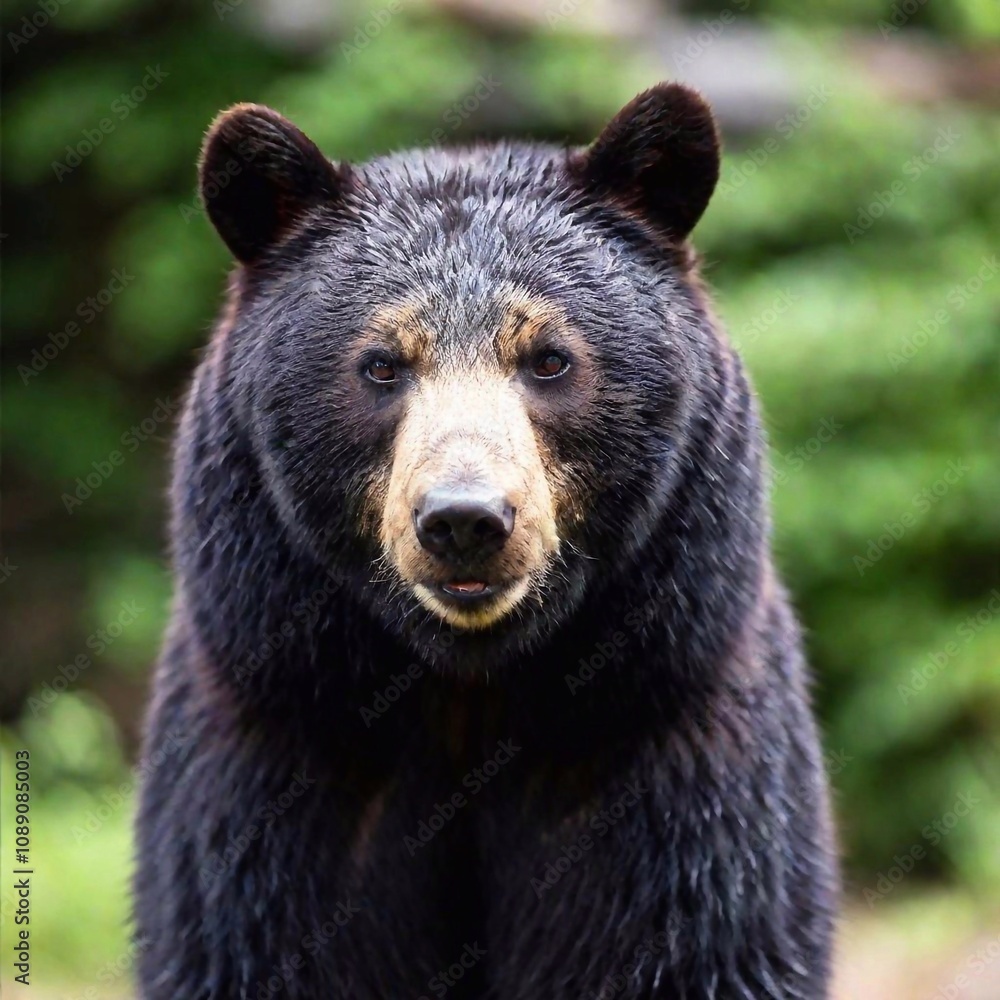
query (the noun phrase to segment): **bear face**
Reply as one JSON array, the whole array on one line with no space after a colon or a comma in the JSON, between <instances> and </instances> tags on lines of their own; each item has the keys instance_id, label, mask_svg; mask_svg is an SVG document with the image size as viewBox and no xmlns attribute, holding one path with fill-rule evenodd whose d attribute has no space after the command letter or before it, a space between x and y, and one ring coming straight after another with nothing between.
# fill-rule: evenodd
<instances>
[{"instance_id":1,"label":"bear face","mask_svg":"<svg viewBox=\"0 0 1000 1000\"><path fill-rule=\"evenodd\" d=\"M639 96L612 121L592 146L578 150L513 145L389 156L361 166L333 165L296 127L269 109L243 104L219 116L206 138L200 174L208 216L241 264L227 330L229 390L263 474L263 487L291 537L339 576L351 578L379 619L430 658L468 664L493 663L548 638L577 607L599 567L636 557L682 473L714 334L685 239L706 206L718 176L719 138L702 98L678 85L663 85ZM435 640L444 623L455 631L446 655Z\"/></svg>"}]
</instances>

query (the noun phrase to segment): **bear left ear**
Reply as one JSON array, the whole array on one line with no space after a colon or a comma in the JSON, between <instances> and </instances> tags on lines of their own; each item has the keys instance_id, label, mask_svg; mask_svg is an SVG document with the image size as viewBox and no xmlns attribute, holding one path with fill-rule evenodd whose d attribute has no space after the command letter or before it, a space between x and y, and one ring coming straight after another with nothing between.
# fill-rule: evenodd
<instances>
[{"instance_id":1,"label":"bear left ear","mask_svg":"<svg viewBox=\"0 0 1000 1000\"><path fill-rule=\"evenodd\" d=\"M321 204L332 204L342 199L350 181L349 168L334 166L305 134L280 114L264 106L241 103L220 114L211 125L203 144L199 168L200 191L208 216L238 261L252 265L267 249L279 241L312 208Z\"/></svg>"},{"instance_id":2,"label":"bear left ear","mask_svg":"<svg viewBox=\"0 0 1000 1000\"><path fill-rule=\"evenodd\" d=\"M708 104L696 91L678 84L661 84L637 96L616 115L593 144L571 156L571 169L594 198L617 204L637 214L676 241L684 240L704 213L718 180L720 163L720 141L714 118Z\"/></svg>"}]
</instances>

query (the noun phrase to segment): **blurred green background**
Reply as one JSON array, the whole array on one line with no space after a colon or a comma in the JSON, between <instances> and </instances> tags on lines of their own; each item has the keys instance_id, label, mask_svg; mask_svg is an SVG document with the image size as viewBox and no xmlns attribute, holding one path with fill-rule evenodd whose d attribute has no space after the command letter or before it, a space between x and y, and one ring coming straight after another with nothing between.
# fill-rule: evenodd
<instances>
[{"instance_id":1,"label":"blurred green background","mask_svg":"<svg viewBox=\"0 0 1000 1000\"><path fill-rule=\"evenodd\" d=\"M1000 997L1000 171L1000 7L995 0L645 2L609 0L324 3L319 0L226 0L162 3L128 0L7 0L3 16L3 379L6 437L3 506L6 545L0 572L6 642L1 684L4 871L9 870L13 749L31 750L33 785L33 994L37 997L129 997L128 903L135 752L147 682L168 608L163 500L174 411L221 300L228 258L196 203L194 165L203 131L218 110L237 101L267 102L292 118L332 156L359 159L394 148L510 135L583 143L634 93L664 77L701 87L716 106L728 142L722 185L695 236L722 316L745 356L764 402L773 452L776 549L805 624L836 798L848 885L837 997ZM8 941L12 896L3 875L3 983L14 997Z\"/></svg>"}]
</instances>

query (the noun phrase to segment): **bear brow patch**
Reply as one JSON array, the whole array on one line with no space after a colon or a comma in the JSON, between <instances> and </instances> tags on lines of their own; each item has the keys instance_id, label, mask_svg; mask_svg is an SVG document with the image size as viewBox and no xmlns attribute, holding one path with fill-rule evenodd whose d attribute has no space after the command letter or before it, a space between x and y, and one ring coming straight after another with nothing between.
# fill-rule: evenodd
<instances>
[{"instance_id":1,"label":"bear brow patch","mask_svg":"<svg viewBox=\"0 0 1000 1000\"><path fill-rule=\"evenodd\" d=\"M366 326L369 337L379 339L396 349L404 362L415 369L428 366L437 340L436 332L426 321L427 304L422 300L408 300L403 302L384 305L377 309Z\"/></svg>"},{"instance_id":2,"label":"bear brow patch","mask_svg":"<svg viewBox=\"0 0 1000 1000\"><path fill-rule=\"evenodd\" d=\"M497 302L501 310L501 320L494 338L494 345L501 366L506 369L514 369L537 343L541 335L548 330L566 334L566 323L559 308L543 299L534 297L520 289L510 288L498 297Z\"/></svg>"}]
</instances>

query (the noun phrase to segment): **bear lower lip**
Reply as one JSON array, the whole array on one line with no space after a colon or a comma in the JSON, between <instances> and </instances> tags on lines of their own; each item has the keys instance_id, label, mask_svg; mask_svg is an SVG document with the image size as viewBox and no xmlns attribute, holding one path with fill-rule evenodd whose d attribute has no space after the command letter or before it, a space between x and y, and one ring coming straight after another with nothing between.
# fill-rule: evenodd
<instances>
[{"instance_id":1,"label":"bear lower lip","mask_svg":"<svg viewBox=\"0 0 1000 1000\"><path fill-rule=\"evenodd\" d=\"M478 580L461 580L438 585L434 588L447 599L460 601L464 603L472 603L484 600L495 595L499 588Z\"/></svg>"}]
</instances>

